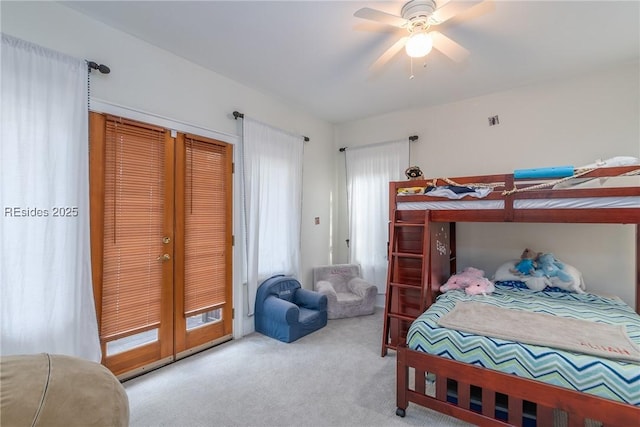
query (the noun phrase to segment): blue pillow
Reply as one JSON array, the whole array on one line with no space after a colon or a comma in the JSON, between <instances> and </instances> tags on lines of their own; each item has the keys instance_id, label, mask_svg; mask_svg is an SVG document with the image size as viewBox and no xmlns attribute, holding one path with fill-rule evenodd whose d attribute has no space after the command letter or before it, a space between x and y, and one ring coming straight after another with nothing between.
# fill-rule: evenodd
<instances>
[{"instance_id":1,"label":"blue pillow","mask_svg":"<svg viewBox=\"0 0 640 427\"><path fill-rule=\"evenodd\" d=\"M522 281L510 280L506 280L504 281L496 281L495 284L496 285L513 288L524 289L529 289L526 284L526 283Z\"/></svg>"},{"instance_id":2,"label":"blue pillow","mask_svg":"<svg viewBox=\"0 0 640 427\"><path fill-rule=\"evenodd\" d=\"M557 287L548 286L542 291L545 292L553 292L570 293L574 293L573 291L564 289Z\"/></svg>"},{"instance_id":3,"label":"blue pillow","mask_svg":"<svg viewBox=\"0 0 640 427\"><path fill-rule=\"evenodd\" d=\"M521 281L513 280L505 280L503 281L495 281L495 285L511 288L522 289L526 289L531 290L527 286L525 282ZM564 289L557 287L546 286L541 292L554 292L569 293L573 293L572 291Z\"/></svg>"}]
</instances>

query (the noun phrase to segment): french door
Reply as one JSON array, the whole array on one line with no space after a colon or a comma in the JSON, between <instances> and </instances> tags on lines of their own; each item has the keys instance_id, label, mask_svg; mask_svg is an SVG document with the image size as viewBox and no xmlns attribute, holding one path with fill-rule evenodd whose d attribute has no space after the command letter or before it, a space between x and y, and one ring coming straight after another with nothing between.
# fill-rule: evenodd
<instances>
[{"instance_id":1,"label":"french door","mask_svg":"<svg viewBox=\"0 0 640 427\"><path fill-rule=\"evenodd\" d=\"M232 332L232 256L232 146L226 143L129 120L91 112L90 122L91 229L93 280L103 357L102 362L118 376L125 377L168 363L178 358L231 338Z\"/></svg>"}]
</instances>

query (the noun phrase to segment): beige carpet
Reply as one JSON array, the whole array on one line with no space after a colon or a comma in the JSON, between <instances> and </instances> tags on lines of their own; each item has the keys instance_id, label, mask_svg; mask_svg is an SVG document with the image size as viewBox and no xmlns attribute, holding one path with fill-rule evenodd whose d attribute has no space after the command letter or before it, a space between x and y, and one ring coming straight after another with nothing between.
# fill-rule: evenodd
<instances>
[{"instance_id":1,"label":"beige carpet","mask_svg":"<svg viewBox=\"0 0 640 427\"><path fill-rule=\"evenodd\" d=\"M385 358L380 357L382 312L379 308L374 315L348 319L330 320L328 326L291 344L286 344L259 334L253 334L239 340L226 343L124 383L130 401L131 427L146 426L354 426L464 426L468 424L429 410L410 404L404 419L395 415L395 352L391 351Z\"/></svg>"}]
</instances>

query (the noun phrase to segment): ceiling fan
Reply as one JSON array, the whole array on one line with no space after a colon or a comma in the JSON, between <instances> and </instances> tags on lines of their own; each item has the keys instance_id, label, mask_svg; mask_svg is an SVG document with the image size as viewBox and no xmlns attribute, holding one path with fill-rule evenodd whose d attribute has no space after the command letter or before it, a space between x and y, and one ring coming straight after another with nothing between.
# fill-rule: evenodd
<instances>
[{"instance_id":1,"label":"ceiling fan","mask_svg":"<svg viewBox=\"0 0 640 427\"><path fill-rule=\"evenodd\" d=\"M377 69L383 66L391 59L404 47L408 56L415 58L420 58L425 56L434 48L456 62L461 62L469 55L469 51L448 37L433 28L439 26L460 13L471 8L484 0L459 1L449 0L411 0L402 7L400 16L395 15L367 7L359 9L354 13L355 17L374 21L406 30L406 35L400 38L373 63L370 69Z\"/></svg>"}]
</instances>

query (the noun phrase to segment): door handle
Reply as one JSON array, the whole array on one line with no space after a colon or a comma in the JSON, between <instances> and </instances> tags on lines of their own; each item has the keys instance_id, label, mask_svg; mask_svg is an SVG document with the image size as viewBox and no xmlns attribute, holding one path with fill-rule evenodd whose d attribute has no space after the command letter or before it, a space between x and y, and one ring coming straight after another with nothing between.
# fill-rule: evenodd
<instances>
[{"instance_id":1,"label":"door handle","mask_svg":"<svg viewBox=\"0 0 640 427\"><path fill-rule=\"evenodd\" d=\"M171 259L170 255L165 253L165 254L162 255L157 257L157 260L162 262L167 261Z\"/></svg>"}]
</instances>

